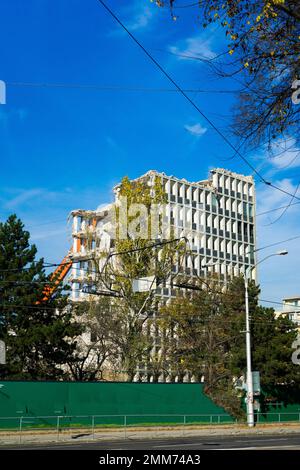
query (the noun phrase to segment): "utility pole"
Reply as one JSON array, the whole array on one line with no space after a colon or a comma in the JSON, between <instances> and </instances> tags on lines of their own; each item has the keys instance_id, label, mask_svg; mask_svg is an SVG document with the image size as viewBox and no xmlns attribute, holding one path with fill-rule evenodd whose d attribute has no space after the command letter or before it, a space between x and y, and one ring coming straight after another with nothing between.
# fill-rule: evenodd
<instances>
[{"instance_id":1,"label":"utility pole","mask_svg":"<svg viewBox=\"0 0 300 470\"><path fill-rule=\"evenodd\" d=\"M244 274L245 294L245 302L246 324L246 353L247 375L246 379L247 387L247 394L246 398L247 410L247 422L249 427L254 427L254 417L253 394L253 379L252 375L251 352L251 336L250 332L249 309L249 304L248 283L248 279L246 273L246 269Z\"/></svg>"},{"instance_id":2,"label":"utility pole","mask_svg":"<svg viewBox=\"0 0 300 470\"><path fill-rule=\"evenodd\" d=\"M2 340L0 340L0 364L5 365L6 363L6 346L4 341Z\"/></svg>"},{"instance_id":3,"label":"utility pole","mask_svg":"<svg viewBox=\"0 0 300 470\"><path fill-rule=\"evenodd\" d=\"M245 314L246 332L245 330L246 338L246 365L247 369L246 376L247 392L246 396L247 414L247 422L249 427L254 427L254 405L253 400L254 396L253 389L252 362L251 364L251 333L250 329L249 308L249 303L248 280L247 269L244 269L244 274L245 300ZM251 269L255 268L261 263L267 259L274 256L280 255L280 256L288 254L287 250L281 250L281 251L271 254L267 256L250 268ZM207 263L202 267L209 267L219 263Z\"/></svg>"}]
</instances>

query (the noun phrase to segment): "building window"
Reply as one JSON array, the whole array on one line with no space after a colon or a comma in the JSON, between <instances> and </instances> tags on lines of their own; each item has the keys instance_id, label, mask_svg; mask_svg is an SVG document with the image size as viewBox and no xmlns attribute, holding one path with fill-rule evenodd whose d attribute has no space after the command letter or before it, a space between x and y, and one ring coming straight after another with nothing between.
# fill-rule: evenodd
<instances>
[{"instance_id":1,"label":"building window","mask_svg":"<svg viewBox=\"0 0 300 470\"><path fill-rule=\"evenodd\" d=\"M212 192L211 199L212 203L212 207L215 211L216 210L218 202L216 195L213 193Z\"/></svg>"},{"instance_id":2,"label":"building window","mask_svg":"<svg viewBox=\"0 0 300 470\"><path fill-rule=\"evenodd\" d=\"M78 283L73 283L72 288L72 296L74 300L78 299L79 298L80 290L80 284Z\"/></svg>"}]
</instances>

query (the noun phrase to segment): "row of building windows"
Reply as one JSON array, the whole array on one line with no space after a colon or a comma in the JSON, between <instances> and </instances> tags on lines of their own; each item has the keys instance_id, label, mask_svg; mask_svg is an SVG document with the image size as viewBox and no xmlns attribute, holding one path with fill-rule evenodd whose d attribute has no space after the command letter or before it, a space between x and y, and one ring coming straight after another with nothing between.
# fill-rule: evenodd
<instances>
[{"instance_id":1,"label":"row of building windows","mask_svg":"<svg viewBox=\"0 0 300 470\"><path fill-rule=\"evenodd\" d=\"M181 208L176 206L184 206L188 211L191 207L195 211L197 210L217 213L220 215L224 215L233 218L237 218L241 216L252 218L254 217L254 205L250 203L246 202L240 202L235 199L229 199L229 198L221 200L214 199L215 196L213 195L212 201L198 203L193 200L190 204L190 200L181 198L176 199L176 197L171 195L169 201L174 204L173 209L174 211L176 207L178 211Z\"/></svg>"},{"instance_id":2,"label":"row of building windows","mask_svg":"<svg viewBox=\"0 0 300 470\"><path fill-rule=\"evenodd\" d=\"M218 188L222 191L224 189L229 192L237 194L245 194L251 197L253 196L254 186L252 182L242 180L238 177L232 175L224 174L223 172L213 171L212 174L212 178L214 186Z\"/></svg>"},{"instance_id":3,"label":"row of building windows","mask_svg":"<svg viewBox=\"0 0 300 470\"><path fill-rule=\"evenodd\" d=\"M201 208L205 206L211 206L220 208L225 207L226 203L234 203L238 205L247 204L252 205L253 201L253 197L249 197L249 201L246 201L246 197L242 198L245 200L239 200L234 195L232 198L226 197L221 196L223 195L217 195L211 192L206 192L208 193L199 194L198 198L191 200L190 198L186 198L182 196L173 194L167 195L170 202L173 202L178 204L183 205Z\"/></svg>"},{"instance_id":4,"label":"row of building windows","mask_svg":"<svg viewBox=\"0 0 300 470\"><path fill-rule=\"evenodd\" d=\"M170 222L171 225L176 225L182 227L188 224L193 224L192 229L197 230L197 224L200 224L199 231L203 230L203 225L204 225L222 230L238 232L235 221L245 221L250 223L254 222L253 215L253 206L247 204L243 206L243 212L239 213L233 212L228 209L223 210L220 207L219 210L214 206L205 207L205 211L175 206L174 204L165 210L166 223ZM73 233L77 233L84 232L93 226L88 224L87 220L82 220L78 217L75 224L74 221ZM229 229L229 225L233 227Z\"/></svg>"},{"instance_id":5,"label":"row of building windows","mask_svg":"<svg viewBox=\"0 0 300 470\"><path fill-rule=\"evenodd\" d=\"M164 173L152 172L148 173L137 179L153 187L156 176L160 178L163 187L166 192L186 198L190 199L197 200L198 193L202 193L212 191L212 189L222 191L226 190L226 194L241 198L245 196L252 199L254 195L254 184L252 178L241 177L242 175L225 174L221 171L213 170L209 179L196 182L190 182L184 179L180 180L174 177L165 175Z\"/></svg>"},{"instance_id":6,"label":"row of building windows","mask_svg":"<svg viewBox=\"0 0 300 470\"><path fill-rule=\"evenodd\" d=\"M212 180L214 188L220 193L240 199L243 199L253 201L254 188L253 183L242 181L234 178L226 177L223 175L214 175ZM163 178L162 181L163 186L166 193L185 199L201 202L200 197L210 197L211 189L204 186L205 182L202 182L203 186L201 186L201 182L199 182L199 187L192 183L186 183L170 179Z\"/></svg>"}]
</instances>

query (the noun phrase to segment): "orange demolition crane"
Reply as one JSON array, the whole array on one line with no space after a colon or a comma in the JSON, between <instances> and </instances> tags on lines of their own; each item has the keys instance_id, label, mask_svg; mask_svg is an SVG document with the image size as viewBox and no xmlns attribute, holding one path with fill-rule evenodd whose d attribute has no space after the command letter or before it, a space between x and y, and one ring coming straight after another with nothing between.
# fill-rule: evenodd
<instances>
[{"instance_id":1,"label":"orange demolition crane","mask_svg":"<svg viewBox=\"0 0 300 470\"><path fill-rule=\"evenodd\" d=\"M54 282L51 286L46 286L43 293L44 295L42 301L48 301L51 297L59 285L64 279L72 266L72 261L70 261L70 259L68 255L62 260L62 261L52 274L49 280Z\"/></svg>"},{"instance_id":2,"label":"orange demolition crane","mask_svg":"<svg viewBox=\"0 0 300 470\"><path fill-rule=\"evenodd\" d=\"M61 282L62 282L70 270L73 264L69 256L73 252L73 248L71 248L69 254L64 258L60 264L51 275L50 280L52 284L51 286L45 286L43 293L44 297L43 297L42 301L48 301L56 290ZM86 246L86 240L81 240L79 237L76 241L76 246L74 248L75 253L79 253L82 245ZM95 229L98 220L94 217L91 221L92 222L91 226Z\"/></svg>"}]
</instances>

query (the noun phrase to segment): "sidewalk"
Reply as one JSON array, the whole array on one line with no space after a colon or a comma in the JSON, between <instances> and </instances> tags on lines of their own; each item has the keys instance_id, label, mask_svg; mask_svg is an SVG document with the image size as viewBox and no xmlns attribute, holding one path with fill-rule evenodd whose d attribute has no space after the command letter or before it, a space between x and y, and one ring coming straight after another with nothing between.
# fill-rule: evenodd
<instances>
[{"instance_id":1,"label":"sidewalk","mask_svg":"<svg viewBox=\"0 0 300 470\"><path fill-rule=\"evenodd\" d=\"M58 431L48 430L23 430L22 432L14 431L0 431L0 446L27 444L38 444L60 442L84 442L107 441L127 439L140 439L169 438L207 436L228 436L239 435L243 436L252 435L272 435L300 433L300 423L285 423L283 424L260 424L253 428L249 428L245 425L238 424L213 426L209 425L204 426L158 427L144 428L130 427L114 429L96 428L94 431L90 428L83 428L63 429Z\"/></svg>"}]
</instances>

